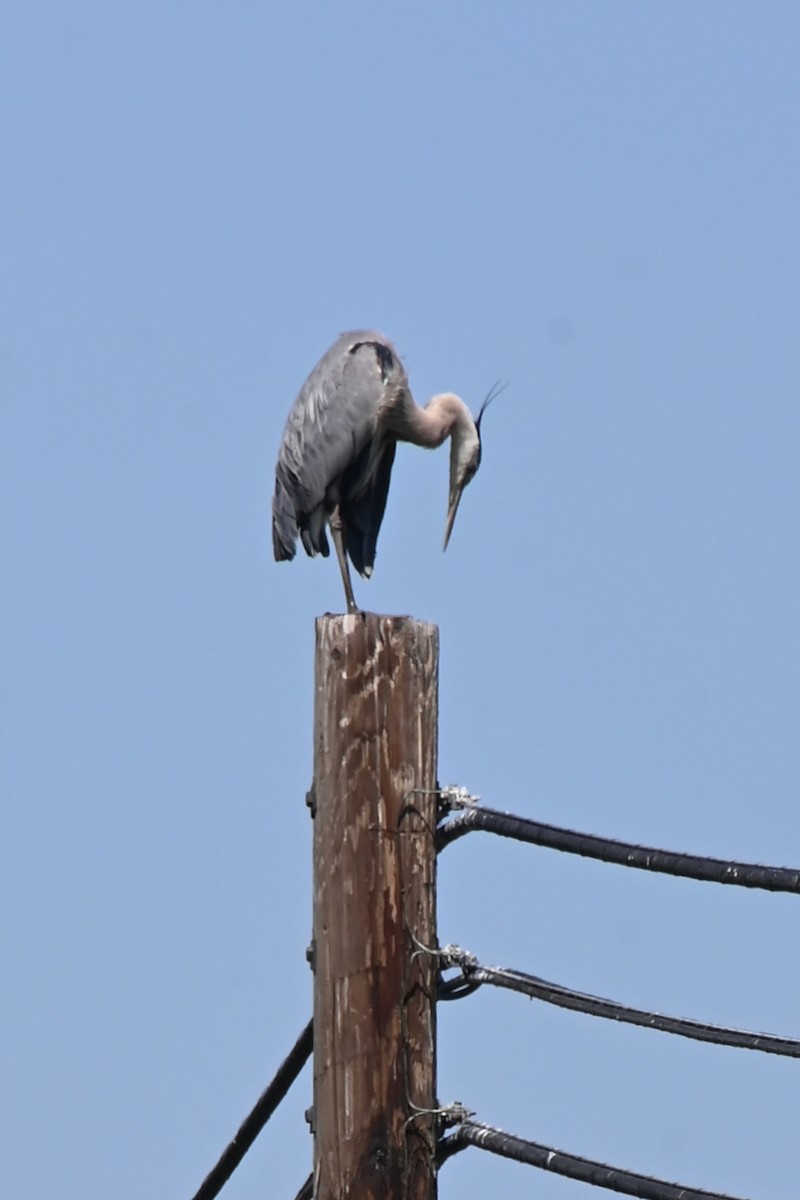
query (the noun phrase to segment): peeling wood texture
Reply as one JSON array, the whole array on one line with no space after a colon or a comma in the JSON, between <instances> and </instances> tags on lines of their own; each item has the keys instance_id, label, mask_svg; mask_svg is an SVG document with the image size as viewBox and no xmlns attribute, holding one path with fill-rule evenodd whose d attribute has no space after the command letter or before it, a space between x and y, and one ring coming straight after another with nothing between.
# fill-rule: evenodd
<instances>
[{"instance_id":1,"label":"peeling wood texture","mask_svg":"<svg viewBox=\"0 0 800 1200\"><path fill-rule=\"evenodd\" d=\"M436 1200L434 1117L416 1110L435 1108L435 958L418 951L417 943L435 947L435 849L438 695L438 627L406 618L362 614L320 617L316 622L314 832L314 1197L319 1200Z\"/></svg>"}]
</instances>

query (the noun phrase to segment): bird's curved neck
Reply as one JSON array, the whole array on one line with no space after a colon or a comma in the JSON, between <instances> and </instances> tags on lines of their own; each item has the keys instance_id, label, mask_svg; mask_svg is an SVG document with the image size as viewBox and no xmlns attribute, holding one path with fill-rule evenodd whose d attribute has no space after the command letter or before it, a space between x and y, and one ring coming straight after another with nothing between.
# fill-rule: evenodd
<instances>
[{"instance_id":1,"label":"bird's curved neck","mask_svg":"<svg viewBox=\"0 0 800 1200\"><path fill-rule=\"evenodd\" d=\"M450 392L433 396L425 407L419 407L409 398L403 414L403 429L399 436L403 439L425 447L434 448L440 446L450 434L457 438L459 433L465 433L474 426L474 421L467 407L459 397Z\"/></svg>"}]
</instances>

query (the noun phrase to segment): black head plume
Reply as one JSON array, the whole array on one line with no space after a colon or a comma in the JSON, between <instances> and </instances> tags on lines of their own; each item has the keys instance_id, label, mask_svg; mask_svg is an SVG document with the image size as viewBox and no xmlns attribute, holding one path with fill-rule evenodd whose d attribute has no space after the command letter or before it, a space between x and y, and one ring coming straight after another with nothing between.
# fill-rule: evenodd
<instances>
[{"instance_id":1,"label":"black head plume","mask_svg":"<svg viewBox=\"0 0 800 1200\"><path fill-rule=\"evenodd\" d=\"M492 387L481 405L477 416L474 420L479 433L482 419L486 410L495 399L508 387L508 383L501 384L497 382Z\"/></svg>"},{"instance_id":2,"label":"black head plume","mask_svg":"<svg viewBox=\"0 0 800 1200\"><path fill-rule=\"evenodd\" d=\"M481 405L475 421L479 439L479 447L481 440L480 428L483 416L485 412L490 405L507 387L508 383L500 384L498 380L492 387ZM480 462L480 456L478 461Z\"/></svg>"}]
</instances>

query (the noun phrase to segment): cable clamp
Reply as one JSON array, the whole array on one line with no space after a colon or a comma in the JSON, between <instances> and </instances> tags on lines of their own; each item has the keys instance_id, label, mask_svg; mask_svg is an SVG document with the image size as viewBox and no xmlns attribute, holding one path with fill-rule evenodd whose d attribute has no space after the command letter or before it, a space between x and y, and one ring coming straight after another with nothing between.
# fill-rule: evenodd
<instances>
[{"instance_id":1,"label":"cable clamp","mask_svg":"<svg viewBox=\"0 0 800 1200\"><path fill-rule=\"evenodd\" d=\"M413 1110L412 1114L405 1122L406 1128L413 1121L422 1116L434 1116L437 1120L437 1124L440 1130L448 1129L461 1124L475 1115L474 1111L468 1110L459 1100L447 1105L429 1109L419 1107L409 1100L409 1107Z\"/></svg>"},{"instance_id":2,"label":"cable clamp","mask_svg":"<svg viewBox=\"0 0 800 1200\"><path fill-rule=\"evenodd\" d=\"M459 1101L455 1101L440 1110L439 1118L440 1122L440 1128L445 1129L454 1127L461 1124L465 1121L470 1119L475 1115L474 1111L470 1110Z\"/></svg>"},{"instance_id":3,"label":"cable clamp","mask_svg":"<svg viewBox=\"0 0 800 1200\"><path fill-rule=\"evenodd\" d=\"M439 800L440 814L444 815L447 813L477 806L480 801L480 797L469 792L468 788L458 785L449 785L439 790Z\"/></svg>"},{"instance_id":4,"label":"cable clamp","mask_svg":"<svg viewBox=\"0 0 800 1200\"><path fill-rule=\"evenodd\" d=\"M477 957L455 944L449 944L438 951L442 969L447 969L453 967L460 967L465 976L479 965Z\"/></svg>"}]
</instances>

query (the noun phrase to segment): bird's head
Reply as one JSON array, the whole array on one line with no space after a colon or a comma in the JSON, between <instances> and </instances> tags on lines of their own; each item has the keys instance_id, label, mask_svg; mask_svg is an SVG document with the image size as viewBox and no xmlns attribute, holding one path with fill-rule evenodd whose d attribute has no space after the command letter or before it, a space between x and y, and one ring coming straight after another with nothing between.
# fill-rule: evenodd
<instances>
[{"instance_id":1,"label":"bird's head","mask_svg":"<svg viewBox=\"0 0 800 1200\"><path fill-rule=\"evenodd\" d=\"M480 465L482 448L480 428L483 415L489 405L504 388L495 385L482 403L477 417L473 419L466 406L462 405L463 413L453 426L451 436L449 497L444 539L444 549L446 549L450 538L461 497L465 488L477 472Z\"/></svg>"}]
</instances>

